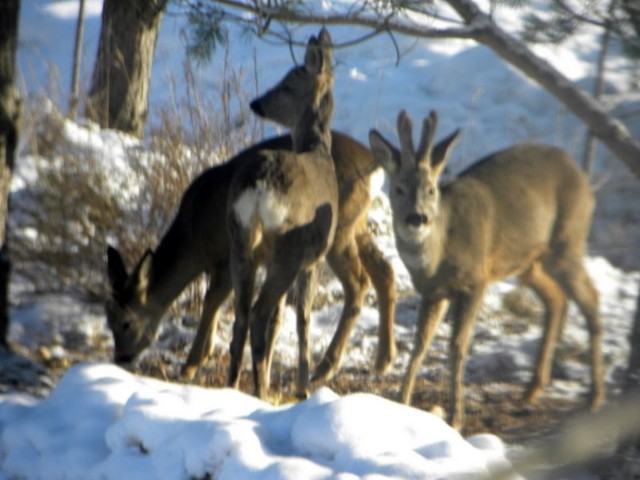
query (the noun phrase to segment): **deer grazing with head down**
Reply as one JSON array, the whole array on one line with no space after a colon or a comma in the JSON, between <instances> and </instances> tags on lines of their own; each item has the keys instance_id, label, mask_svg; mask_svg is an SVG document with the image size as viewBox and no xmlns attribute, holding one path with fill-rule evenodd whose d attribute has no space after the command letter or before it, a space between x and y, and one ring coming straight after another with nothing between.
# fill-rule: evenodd
<instances>
[{"instance_id":1,"label":"deer grazing with head down","mask_svg":"<svg viewBox=\"0 0 640 480\"><path fill-rule=\"evenodd\" d=\"M291 136L285 135L264 141L249 148L223 164L209 168L197 177L185 192L174 220L155 250L147 250L130 273L127 269L120 253L113 246L108 249L108 272L111 288L111 294L106 307L107 318L115 343L114 359L117 363L126 364L134 360L153 341L164 313L186 286L204 272L210 277L197 333L183 370L184 377L193 378L199 366L205 363L212 353L216 333L219 309L232 289L229 262L231 248L226 227L227 198L231 179L238 168L262 150L292 150ZM366 224L370 201L370 178L376 168L369 150L353 139L333 130L331 149L339 187L339 213L335 236L327 257L328 262L342 284L345 294L344 306L338 328L322 361L316 369L315 378L319 380L329 379L337 370L351 331L371 281L377 293L380 319L379 342L376 370L382 373L391 363L396 353L393 335L396 295L393 269L374 243Z\"/></svg>"},{"instance_id":2,"label":"deer grazing with head down","mask_svg":"<svg viewBox=\"0 0 640 480\"><path fill-rule=\"evenodd\" d=\"M459 129L437 144L432 144L438 116L433 111L424 121L418 149L414 148L411 119L404 111L398 115L397 127L401 148L397 148L373 129L369 136L373 156L390 177L389 194L397 249L421 298L412 355L403 383L401 396L404 403L410 403L416 377L436 330L449 306L452 310L452 337L450 341L450 382L448 418L453 427L460 428L463 422L463 372L475 319L488 284L508 276L516 276L536 293L546 307L544 333L533 378L525 394L526 401L532 402L550 380L551 364L559 328L567 311L567 298L574 300L587 320L591 346L591 406L594 410L603 402L605 395L601 358L601 329L598 294L582 263L594 205L593 194L586 178L567 154L558 148L534 143L520 144L490 155L474 164L449 183L437 184L459 133Z\"/></svg>"}]
</instances>

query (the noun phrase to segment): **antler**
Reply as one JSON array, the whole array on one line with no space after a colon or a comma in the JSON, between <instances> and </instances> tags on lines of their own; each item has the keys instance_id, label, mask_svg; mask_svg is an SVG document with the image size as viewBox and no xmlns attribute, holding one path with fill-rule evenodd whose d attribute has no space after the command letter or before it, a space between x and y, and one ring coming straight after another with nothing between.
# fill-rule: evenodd
<instances>
[{"instance_id":1,"label":"antler","mask_svg":"<svg viewBox=\"0 0 640 480\"><path fill-rule=\"evenodd\" d=\"M405 161L409 159L413 159L415 156L415 151L412 138L412 133L413 127L411 119L405 110L402 110L399 114L397 120L397 128L401 149L401 161Z\"/></svg>"},{"instance_id":2,"label":"antler","mask_svg":"<svg viewBox=\"0 0 640 480\"><path fill-rule=\"evenodd\" d=\"M433 109L423 121L423 124L420 143L418 149L416 157L416 162L418 163L430 160L433 148L433 140L436 129L437 129L438 117L436 112Z\"/></svg>"}]
</instances>

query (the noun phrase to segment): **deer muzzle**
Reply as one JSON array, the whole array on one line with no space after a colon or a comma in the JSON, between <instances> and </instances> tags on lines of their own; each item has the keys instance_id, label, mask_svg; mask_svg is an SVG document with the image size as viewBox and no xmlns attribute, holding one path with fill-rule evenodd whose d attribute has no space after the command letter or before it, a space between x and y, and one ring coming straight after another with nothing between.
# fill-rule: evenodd
<instances>
[{"instance_id":1,"label":"deer muzzle","mask_svg":"<svg viewBox=\"0 0 640 480\"><path fill-rule=\"evenodd\" d=\"M114 353L114 363L119 366L126 369L131 366L131 365L135 359L135 355L131 354Z\"/></svg>"},{"instance_id":2,"label":"deer muzzle","mask_svg":"<svg viewBox=\"0 0 640 480\"><path fill-rule=\"evenodd\" d=\"M251 110L256 114L261 117L264 117L264 111L260 102L259 99L258 99L251 101L250 106Z\"/></svg>"},{"instance_id":3,"label":"deer muzzle","mask_svg":"<svg viewBox=\"0 0 640 480\"><path fill-rule=\"evenodd\" d=\"M417 227L425 226L429 224L429 219L428 215L421 213L412 213L408 214L405 221L408 226L419 228Z\"/></svg>"}]
</instances>

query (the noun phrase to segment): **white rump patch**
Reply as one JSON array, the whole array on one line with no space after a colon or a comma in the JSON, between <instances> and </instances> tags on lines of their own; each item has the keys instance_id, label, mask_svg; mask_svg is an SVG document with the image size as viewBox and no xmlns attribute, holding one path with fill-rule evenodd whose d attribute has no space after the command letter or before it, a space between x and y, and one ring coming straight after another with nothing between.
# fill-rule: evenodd
<instances>
[{"instance_id":1,"label":"white rump patch","mask_svg":"<svg viewBox=\"0 0 640 480\"><path fill-rule=\"evenodd\" d=\"M235 215L243 227L247 228L251 226L251 220L255 213L257 202L257 191L253 189L249 189L244 191L236 201L233 206Z\"/></svg>"},{"instance_id":2,"label":"white rump patch","mask_svg":"<svg viewBox=\"0 0 640 480\"><path fill-rule=\"evenodd\" d=\"M274 192L266 187L262 182L255 188L246 189L238 198L233 206L236 217L244 228L250 228L254 217L257 216L266 230L274 230L278 228L283 224L287 217L288 211L286 205L281 202L279 196Z\"/></svg>"}]
</instances>

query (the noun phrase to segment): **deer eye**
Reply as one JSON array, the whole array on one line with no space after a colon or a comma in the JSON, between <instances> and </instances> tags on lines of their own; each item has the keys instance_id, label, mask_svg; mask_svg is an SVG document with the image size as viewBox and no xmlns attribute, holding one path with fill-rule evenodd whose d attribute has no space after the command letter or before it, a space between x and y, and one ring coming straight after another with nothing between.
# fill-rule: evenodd
<instances>
[{"instance_id":1,"label":"deer eye","mask_svg":"<svg viewBox=\"0 0 640 480\"><path fill-rule=\"evenodd\" d=\"M397 195L402 196L405 194L405 189L401 186L398 185L397 187L396 185L394 190Z\"/></svg>"}]
</instances>

